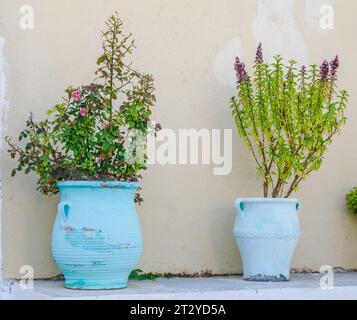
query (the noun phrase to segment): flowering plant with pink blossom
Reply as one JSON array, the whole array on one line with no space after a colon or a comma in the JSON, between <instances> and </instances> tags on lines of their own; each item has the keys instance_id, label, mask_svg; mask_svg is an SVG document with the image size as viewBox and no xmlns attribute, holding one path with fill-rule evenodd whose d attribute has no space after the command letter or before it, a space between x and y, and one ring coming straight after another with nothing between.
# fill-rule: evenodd
<instances>
[{"instance_id":1,"label":"flowering plant with pink blossom","mask_svg":"<svg viewBox=\"0 0 357 320\"><path fill-rule=\"evenodd\" d=\"M94 83L77 87L70 87L66 89L66 95L61 103L48 110L49 119L35 123L32 113L26 123L26 129L19 134L19 144L15 144L10 137L5 138L9 145L9 152L12 158L18 159L18 165L12 172L12 176L23 169L26 174L34 170L39 176L39 190L45 194L54 194L58 192L56 182L63 180L137 181L140 177L139 171L146 169L146 153L140 161L127 161L125 144L127 136L132 136L133 132L144 137L148 134L156 132L162 127L158 124L151 129L152 109L155 103L153 80L151 75L141 73L133 68L126 58L134 50L134 42L131 35L124 35L122 22L116 13L106 21L107 28L102 35L102 44L103 52L96 62L98 66ZM138 194L136 200L140 202L142 200ZM139 151L134 147L134 153Z\"/></svg>"},{"instance_id":2,"label":"flowering plant with pink blossom","mask_svg":"<svg viewBox=\"0 0 357 320\"><path fill-rule=\"evenodd\" d=\"M264 197L288 197L297 190L300 183L310 174L320 168L325 154L335 135L339 133L342 126L346 122L345 111L348 101L348 91L337 89L337 72L341 62L337 56L330 62L326 60L319 66L313 65L308 68L304 66L298 68L296 60L291 60L285 65L281 56L277 55L272 63L264 62L262 44L258 45L254 65L254 70L252 78L248 73L245 65L237 56L234 66L237 78L237 95L231 99L230 106L239 134L251 153L257 165L257 172L262 181Z\"/></svg>"},{"instance_id":3,"label":"flowering plant with pink blossom","mask_svg":"<svg viewBox=\"0 0 357 320\"><path fill-rule=\"evenodd\" d=\"M83 97L82 96L81 92L78 90L76 90L71 93L71 98L75 101L81 101Z\"/></svg>"}]
</instances>

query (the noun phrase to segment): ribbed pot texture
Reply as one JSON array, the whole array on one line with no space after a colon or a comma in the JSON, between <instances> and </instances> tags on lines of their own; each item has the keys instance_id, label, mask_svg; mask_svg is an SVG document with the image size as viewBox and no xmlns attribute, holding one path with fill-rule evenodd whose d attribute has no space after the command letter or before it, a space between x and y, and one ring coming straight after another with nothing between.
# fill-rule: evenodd
<instances>
[{"instance_id":1,"label":"ribbed pot texture","mask_svg":"<svg viewBox=\"0 0 357 320\"><path fill-rule=\"evenodd\" d=\"M295 199L286 199L253 198L249 199L237 199L235 204L237 211L237 216L234 228L234 234L241 256L243 264L243 276L245 280L254 281L286 281L290 279L290 270L291 260L300 235L300 230L298 217L299 201Z\"/></svg>"},{"instance_id":2,"label":"ribbed pot texture","mask_svg":"<svg viewBox=\"0 0 357 320\"><path fill-rule=\"evenodd\" d=\"M128 283L128 277L138 262L142 249L142 237L140 225L136 212L134 201L135 190L139 187L138 183L132 182L69 181L58 183L60 194L60 201L52 235L52 250L53 256L58 266L65 276L65 287L73 289L117 289L126 287Z\"/></svg>"}]
</instances>

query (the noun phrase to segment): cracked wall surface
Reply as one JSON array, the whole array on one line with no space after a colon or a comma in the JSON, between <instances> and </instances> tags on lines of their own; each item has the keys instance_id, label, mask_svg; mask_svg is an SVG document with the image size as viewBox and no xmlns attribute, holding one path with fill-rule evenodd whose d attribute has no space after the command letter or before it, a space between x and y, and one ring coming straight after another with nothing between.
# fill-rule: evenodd
<instances>
[{"instance_id":1,"label":"cracked wall surface","mask_svg":"<svg viewBox=\"0 0 357 320\"><path fill-rule=\"evenodd\" d=\"M342 133L331 146L321 170L305 181L296 195L302 203L300 218L302 234L293 262L294 269L319 270L323 264L348 269L357 268L357 220L345 208L345 195L356 184L357 154L354 150L357 133L357 112L354 106L357 89L355 85L357 44L353 41L353 31L357 26L357 2L353 0L257 0L179 0L168 1L162 0L106 0L104 5L102 0L30 0L0 1L1 30L0 37L7 40L0 56L0 76L5 61L9 108L7 113L6 134L17 137L31 110L37 119L45 117L46 110L59 102L66 86L92 82L96 59L100 52L100 33L108 16L118 10L127 28L135 35L137 47L132 61L138 68L154 75L158 102L153 117L166 128L235 129L227 103L234 93L235 78L233 69L234 57L238 54L251 67L257 43L262 41L267 59L278 53L297 59L299 63L318 63L337 54L341 57L340 85L350 91L351 99L348 110L348 122ZM151 272L193 273L207 270L217 274L238 273L242 271L241 261L232 234L235 212L233 204L236 197L255 197L261 194L259 183L255 175L255 166L238 136L234 133L233 150L233 172L227 176L213 176L211 166L150 166L142 182L144 203L138 210L144 235L144 252L139 267ZM18 278L21 265L33 265L36 277L44 278L59 274L51 256L50 239L58 198L47 198L36 192L36 175L9 177L14 164L8 155L4 153L1 163L3 197L2 212L2 234L4 274L6 278ZM320 26L320 7L325 4L333 5L335 12L335 29L323 30ZM32 5L35 21L33 30L22 30L19 25L21 5Z\"/></svg>"}]
</instances>

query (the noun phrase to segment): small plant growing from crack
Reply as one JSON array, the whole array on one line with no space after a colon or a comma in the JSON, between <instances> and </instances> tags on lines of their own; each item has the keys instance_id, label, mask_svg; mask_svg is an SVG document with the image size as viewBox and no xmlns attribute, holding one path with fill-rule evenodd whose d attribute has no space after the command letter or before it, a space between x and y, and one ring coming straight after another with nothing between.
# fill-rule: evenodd
<instances>
[{"instance_id":1,"label":"small plant growing from crack","mask_svg":"<svg viewBox=\"0 0 357 320\"><path fill-rule=\"evenodd\" d=\"M158 277L159 279L159 275L152 273L144 273L143 270L139 269L136 269L132 271L129 277L129 280L141 280L139 281L148 280L155 281Z\"/></svg>"}]
</instances>

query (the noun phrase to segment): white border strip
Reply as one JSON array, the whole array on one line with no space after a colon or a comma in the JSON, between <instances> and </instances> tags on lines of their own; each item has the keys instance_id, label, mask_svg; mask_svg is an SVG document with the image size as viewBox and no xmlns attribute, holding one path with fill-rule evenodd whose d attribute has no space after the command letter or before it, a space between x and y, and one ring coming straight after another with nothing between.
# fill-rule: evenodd
<instances>
[{"instance_id":1,"label":"white border strip","mask_svg":"<svg viewBox=\"0 0 357 320\"><path fill-rule=\"evenodd\" d=\"M0 152L2 157L3 147L3 134L5 130L5 122L6 112L8 107L7 92L7 86L5 72L5 64L4 51L5 39L0 36ZM2 257L3 259L2 252L2 223L1 225L2 217L2 206L3 202L2 185L2 175L0 169L0 294L2 290L3 280L3 262Z\"/></svg>"}]
</instances>

